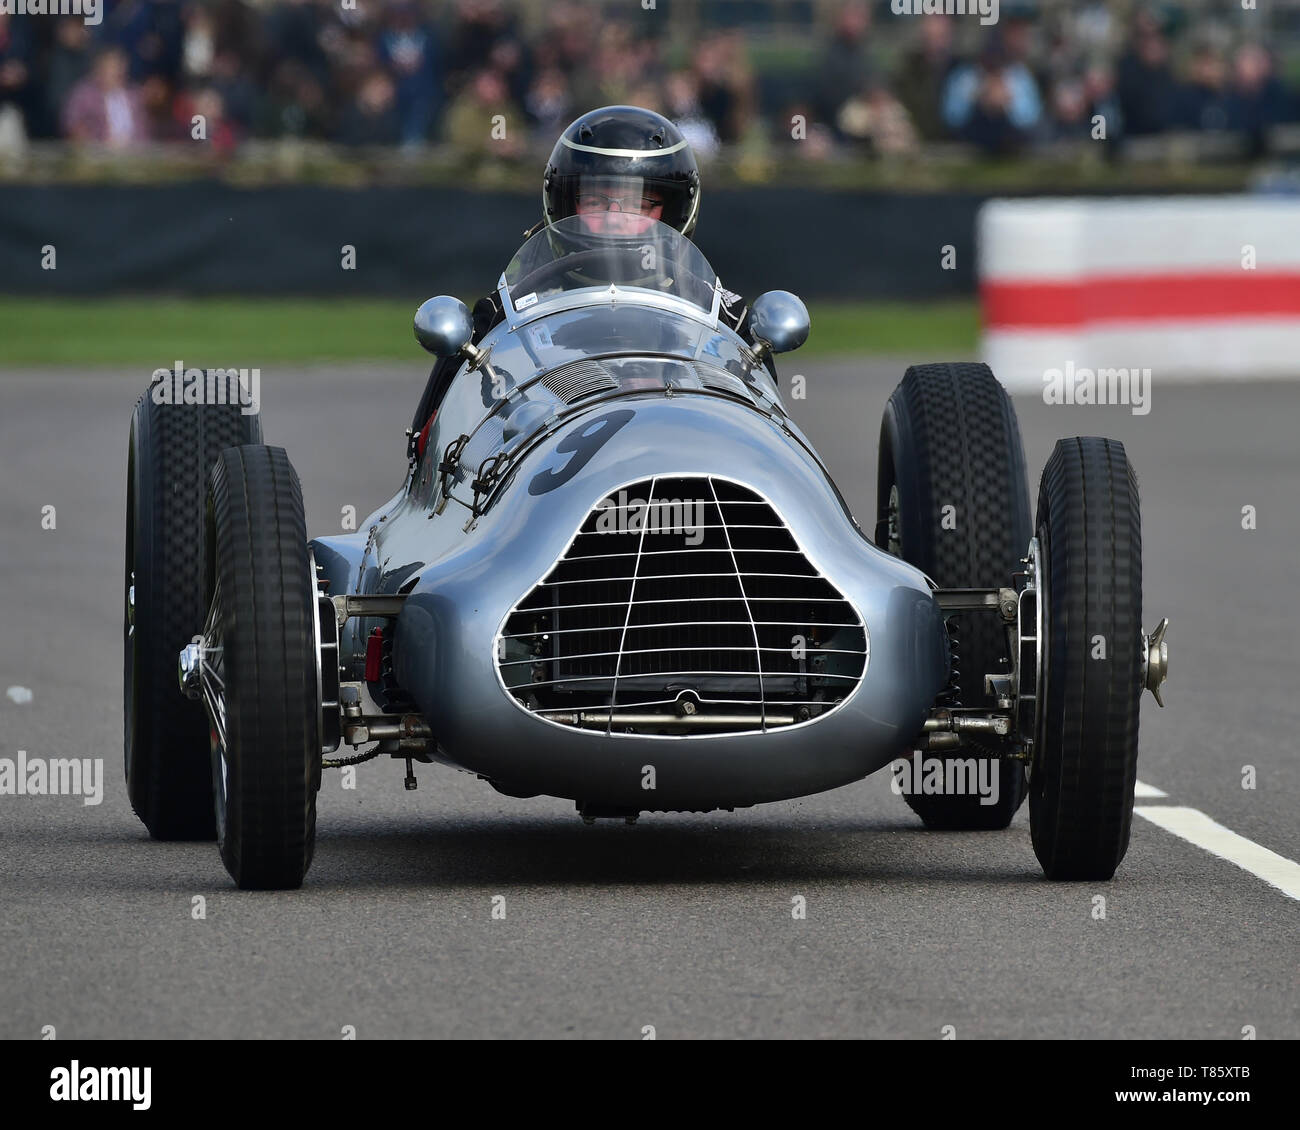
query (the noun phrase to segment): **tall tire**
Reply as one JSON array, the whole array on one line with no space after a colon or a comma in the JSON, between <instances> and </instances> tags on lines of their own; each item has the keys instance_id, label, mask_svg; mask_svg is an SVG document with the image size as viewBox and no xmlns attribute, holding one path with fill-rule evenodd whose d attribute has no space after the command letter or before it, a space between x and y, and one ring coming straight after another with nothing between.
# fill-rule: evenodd
<instances>
[{"instance_id":1,"label":"tall tire","mask_svg":"<svg viewBox=\"0 0 1300 1130\"><path fill-rule=\"evenodd\" d=\"M212 839L215 834L208 730L203 705L187 699L178 688L178 654L203 627L207 611L203 573L204 512L208 473L223 448L262 441L259 416L241 414L238 405L157 404L147 392L135 405L129 440L124 598L124 767L130 804L155 840Z\"/></svg>"},{"instance_id":2,"label":"tall tire","mask_svg":"<svg viewBox=\"0 0 1300 1130\"><path fill-rule=\"evenodd\" d=\"M1030 508L1024 457L1016 413L1007 393L985 364L956 363L911 366L890 398L882 422L878 463L876 544L927 573L940 588L992 588L1009 585L1031 538ZM1019 761L1000 759L996 767L999 787L996 804L985 805L978 794L903 792L907 802L929 828L957 830L1005 829L1025 797L1025 770ZM995 706L983 685L984 674L1006 670L1009 660L1002 620L990 613L967 613L952 617L954 685L950 690L963 706ZM944 760L968 759L973 753L967 748Z\"/></svg>"},{"instance_id":3,"label":"tall tire","mask_svg":"<svg viewBox=\"0 0 1300 1130\"><path fill-rule=\"evenodd\" d=\"M1048 878L1063 880L1105 880L1111 878L1128 848L1137 767L1139 712L1141 694L1142 598L1141 521L1137 483L1121 442L1093 437L1059 440L1042 474L1035 531L1040 544L1045 630L1044 684L1038 735L1029 782L1031 835L1035 852Z\"/></svg>"},{"instance_id":4,"label":"tall tire","mask_svg":"<svg viewBox=\"0 0 1300 1130\"><path fill-rule=\"evenodd\" d=\"M212 472L208 506L208 576L212 607L205 635L220 686L224 731L217 730L211 756L221 859L238 886L244 889L286 889L300 886L313 858L322 755L316 702L315 585L311 574L300 482L282 448L247 446L223 452Z\"/></svg>"}]
</instances>

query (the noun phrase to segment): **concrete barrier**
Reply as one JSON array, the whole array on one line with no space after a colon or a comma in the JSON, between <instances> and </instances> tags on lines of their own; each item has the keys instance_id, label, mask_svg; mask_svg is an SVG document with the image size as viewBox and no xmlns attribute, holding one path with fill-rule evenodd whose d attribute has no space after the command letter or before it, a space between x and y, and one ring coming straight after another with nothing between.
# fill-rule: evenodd
<instances>
[{"instance_id":1,"label":"concrete barrier","mask_svg":"<svg viewBox=\"0 0 1300 1130\"><path fill-rule=\"evenodd\" d=\"M1042 386L1057 372L1150 369L1153 379L1300 378L1300 200L1280 197L1221 196L1148 198L991 200L982 207L977 220L978 276L983 325L982 354L1009 387Z\"/></svg>"}]
</instances>

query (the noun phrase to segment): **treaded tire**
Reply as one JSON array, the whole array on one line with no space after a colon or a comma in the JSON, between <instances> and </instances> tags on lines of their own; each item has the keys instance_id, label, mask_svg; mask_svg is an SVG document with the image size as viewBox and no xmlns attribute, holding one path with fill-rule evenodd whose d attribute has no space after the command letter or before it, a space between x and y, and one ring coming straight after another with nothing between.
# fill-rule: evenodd
<instances>
[{"instance_id":1,"label":"treaded tire","mask_svg":"<svg viewBox=\"0 0 1300 1130\"><path fill-rule=\"evenodd\" d=\"M203 628L207 611L203 573L204 512L208 473L223 448L262 440L259 416L241 414L238 405L157 404L148 391L137 401L132 415L128 460L124 603L124 768L130 804L155 840L211 839L215 836L208 730L203 704L187 699L180 691L177 672L179 651ZM134 624L126 595L134 583Z\"/></svg>"},{"instance_id":2,"label":"treaded tire","mask_svg":"<svg viewBox=\"0 0 1300 1130\"><path fill-rule=\"evenodd\" d=\"M987 365L972 362L911 366L891 396L882 421L878 462L876 544L927 573L940 588L993 588L1009 584L1031 538L1030 505L1022 443L1014 405ZM954 830L988 830L1006 828L1025 797L1025 770L1019 761L1000 759L998 802L984 806L978 794L947 795L903 792L907 802L929 828ZM959 673L961 706L994 706L993 698L984 692L983 675L1007 669L1006 635L1000 618L989 613L968 613L952 618L954 666ZM889 526L891 487L898 492L897 543L891 551ZM955 507L955 530L943 527L946 506ZM944 761L980 756L981 750L962 749Z\"/></svg>"},{"instance_id":3,"label":"treaded tire","mask_svg":"<svg viewBox=\"0 0 1300 1130\"><path fill-rule=\"evenodd\" d=\"M224 685L225 741L212 742L212 770L216 803L218 844L223 862L238 886L244 889L282 889L299 887L312 861L322 758L316 707L315 586L311 577L301 487L283 448L246 445L223 452L212 471L208 508L208 586L213 599L208 645L219 648L220 678Z\"/></svg>"},{"instance_id":4,"label":"treaded tire","mask_svg":"<svg viewBox=\"0 0 1300 1130\"><path fill-rule=\"evenodd\" d=\"M1122 443L1095 437L1060 439L1042 474L1036 527L1042 555L1046 648L1044 699L1029 784L1031 833L1034 850L1048 878L1060 880L1105 880L1111 878L1128 849L1137 765L1139 713L1141 695L1142 585L1140 501L1136 481ZM1105 640L1105 658L1093 658L1098 635Z\"/></svg>"}]
</instances>

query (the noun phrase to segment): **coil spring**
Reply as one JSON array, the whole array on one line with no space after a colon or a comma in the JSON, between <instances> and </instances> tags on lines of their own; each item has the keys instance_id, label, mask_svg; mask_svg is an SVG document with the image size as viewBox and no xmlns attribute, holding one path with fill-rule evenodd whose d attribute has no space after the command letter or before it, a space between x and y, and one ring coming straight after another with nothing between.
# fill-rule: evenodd
<instances>
[{"instance_id":1,"label":"coil spring","mask_svg":"<svg viewBox=\"0 0 1300 1130\"><path fill-rule=\"evenodd\" d=\"M946 706L961 705L961 680L959 649L961 627L959 614L955 614L947 618L946 625L950 651L950 673L948 681L938 697L938 704Z\"/></svg>"},{"instance_id":2,"label":"coil spring","mask_svg":"<svg viewBox=\"0 0 1300 1130\"><path fill-rule=\"evenodd\" d=\"M946 619L946 624L950 647L950 659L951 667L949 680L936 699L936 706L962 706L961 678L959 648L961 637L961 623L960 614L955 613ZM974 749L988 756L999 757L1003 755L1004 749L999 742L982 739L979 735L967 733L963 738L963 745Z\"/></svg>"}]
</instances>

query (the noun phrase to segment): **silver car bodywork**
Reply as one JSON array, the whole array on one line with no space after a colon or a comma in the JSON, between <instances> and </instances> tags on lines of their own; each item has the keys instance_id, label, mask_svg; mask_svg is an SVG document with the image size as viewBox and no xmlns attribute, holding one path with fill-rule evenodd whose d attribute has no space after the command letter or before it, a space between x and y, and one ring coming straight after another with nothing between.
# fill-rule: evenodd
<instances>
[{"instance_id":1,"label":"silver car bodywork","mask_svg":"<svg viewBox=\"0 0 1300 1130\"><path fill-rule=\"evenodd\" d=\"M340 653L344 679L363 680L368 639L382 629L386 686L413 703L433 731L438 759L481 775L509 795L553 795L619 811L730 808L814 793L859 779L910 749L950 673L943 616L924 574L872 545L851 516L822 462L788 415L760 354L719 319L721 288L710 270L708 302L655 287L615 283L520 296L508 271L498 286L505 316L457 375L435 417L426 448L399 492L354 534L316 538L311 549L330 594L394 594L405 598L395 620L351 618L342 627ZM593 516L631 486L659 483L699 490L730 553L744 609L754 638L761 700L753 708L725 704L715 717L707 686L731 687L724 672L661 677L676 706L654 706L653 724L626 723L617 703L627 640L638 592L657 579L696 592L706 574L645 576L638 541L622 634L605 626L614 677L587 676L597 689L612 681L610 706L592 713L527 705L537 697L510 672L525 669L557 698L582 683L552 677L549 661L522 660L511 617L536 591L564 592L552 571L592 534ZM760 599L788 612L795 600L749 596L761 573L742 570L732 533L727 515L748 513L782 526L799 550L779 549L803 571L792 586L820 584L839 614L857 616L843 632L864 645L850 673L823 678L773 673L791 662L762 645ZM778 685L821 697L809 706L777 705L770 691ZM683 239L674 252L701 275L703 258ZM685 594L680 603L664 600L684 624L699 607ZM559 635L534 632L529 646L558 646ZM831 646L818 671L834 670L839 658ZM663 571L693 558L664 556ZM747 729L731 724L752 708ZM721 548L712 548L710 561L728 560Z\"/></svg>"}]
</instances>

